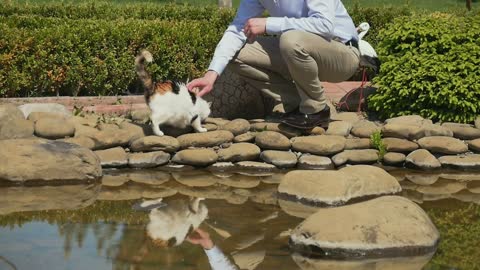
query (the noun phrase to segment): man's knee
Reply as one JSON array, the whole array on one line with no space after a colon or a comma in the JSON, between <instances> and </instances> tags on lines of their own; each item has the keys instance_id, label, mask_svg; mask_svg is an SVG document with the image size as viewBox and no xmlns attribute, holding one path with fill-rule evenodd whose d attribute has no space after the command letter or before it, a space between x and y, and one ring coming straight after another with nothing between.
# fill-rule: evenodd
<instances>
[{"instance_id":1,"label":"man's knee","mask_svg":"<svg viewBox=\"0 0 480 270\"><path fill-rule=\"evenodd\" d=\"M281 54L284 56L294 55L300 53L304 52L303 45L305 38L304 39L305 32L297 30L291 30L281 34L280 39L280 45L279 43Z\"/></svg>"}]
</instances>

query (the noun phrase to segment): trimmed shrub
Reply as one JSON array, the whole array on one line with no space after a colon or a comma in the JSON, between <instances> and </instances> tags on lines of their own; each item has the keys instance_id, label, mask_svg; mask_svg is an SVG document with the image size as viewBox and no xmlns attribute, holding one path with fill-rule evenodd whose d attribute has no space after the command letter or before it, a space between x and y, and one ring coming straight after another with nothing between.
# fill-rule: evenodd
<instances>
[{"instance_id":1,"label":"trimmed shrub","mask_svg":"<svg viewBox=\"0 0 480 270\"><path fill-rule=\"evenodd\" d=\"M373 82L379 86L378 92L369 98L369 107L375 111L383 118L395 117L400 115L417 114L430 119L439 121L472 122L478 114L480 109L480 14L463 16L458 16L436 13L435 14L400 18L379 33L380 40L377 50L383 63L381 69L380 74Z\"/></svg>"},{"instance_id":2,"label":"trimmed shrub","mask_svg":"<svg viewBox=\"0 0 480 270\"><path fill-rule=\"evenodd\" d=\"M0 96L7 97L69 95L115 95L127 92L142 92L134 70L134 58L142 48L146 48L154 54L155 62L147 67L156 79L171 79L184 80L202 75L209 63L216 46L228 24L233 18L235 11L230 9L219 9L213 6L206 7L150 4L118 5L106 3L62 4L53 3L28 5L12 4L4 0L0 8L0 32L2 36L0 40ZM351 13L356 23L367 20L372 24L372 32L366 36L374 45L377 31L395 16L403 15L408 12L393 8L382 9L374 8L363 9L356 6Z\"/></svg>"},{"instance_id":3,"label":"trimmed shrub","mask_svg":"<svg viewBox=\"0 0 480 270\"><path fill-rule=\"evenodd\" d=\"M112 21L83 19L79 20L70 20L54 18L30 17L20 17L10 16L5 23L0 20L0 32L4 34L0 42L0 95L9 97L20 96L82 95L109 95L122 94L126 89L135 90L136 75L134 71L134 58L142 48L146 48L154 54L155 62L148 67L158 79L182 79L201 75L209 62L216 44L222 35L217 26L207 21L181 21L177 22L133 19Z\"/></svg>"}]
</instances>

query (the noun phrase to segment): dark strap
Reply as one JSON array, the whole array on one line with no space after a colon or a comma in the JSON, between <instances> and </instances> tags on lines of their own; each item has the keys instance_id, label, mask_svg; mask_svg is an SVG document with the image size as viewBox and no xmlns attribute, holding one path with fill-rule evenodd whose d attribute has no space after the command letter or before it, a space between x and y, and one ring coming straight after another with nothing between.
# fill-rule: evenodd
<instances>
[{"instance_id":1,"label":"dark strap","mask_svg":"<svg viewBox=\"0 0 480 270\"><path fill-rule=\"evenodd\" d=\"M352 46L358 49L359 49L358 41L353 39L350 40L345 43L345 45L350 46Z\"/></svg>"},{"instance_id":2,"label":"dark strap","mask_svg":"<svg viewBox=\"0 0 480 270\"><path fill-rule=\"evenodd\" d=\"M190 123L192 123L197 119L199 115L198 114L194 116L193 116Z\"/></svg>"}]
</instances>

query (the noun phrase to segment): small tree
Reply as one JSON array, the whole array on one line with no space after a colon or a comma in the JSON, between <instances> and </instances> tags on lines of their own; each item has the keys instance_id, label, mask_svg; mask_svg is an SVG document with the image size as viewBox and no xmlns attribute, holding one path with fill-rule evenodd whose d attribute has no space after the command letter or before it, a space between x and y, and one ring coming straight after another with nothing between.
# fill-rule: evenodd
<instances>
[{"instance_id":1,"label":"small tree","mask_svg":"<svg viewBox=\"0 0 480 270\"><path fill-rule=\"evenodd\" d=\"M232 0L218 0L218 6L220 7L231 8L232 6Z\"/></svg>"}]
</instances>

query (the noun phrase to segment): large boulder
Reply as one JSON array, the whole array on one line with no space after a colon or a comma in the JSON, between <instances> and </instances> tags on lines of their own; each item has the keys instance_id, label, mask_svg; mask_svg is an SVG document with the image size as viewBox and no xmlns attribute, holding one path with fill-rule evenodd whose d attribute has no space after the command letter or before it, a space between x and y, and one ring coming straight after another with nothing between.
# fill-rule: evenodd
<instances>
[{"instance_id":1,"label":"large boulder","mask_svg":"<svg viewBox=\"0 0 480 270\"><path fill-rule=\"evenodd\" d=\"M480 129L473 127L472 126L467 124L451 123L443 123L442 126L452 131L454 135L454 137L464 140L471 140L480 138Z\"/></svg>"},{"instance_id":2,"label":"large boulder","mask_svg":"<svg viewBox=\"0 0 480 270\"><path fill-rule=\"evenodd\" d=\"M222 126L221 125L221 129L230 131L235 136L246 133L247 132L250 130L250 124L247 120L243 119L235 119Z\"/></svg>"},{"instance_id":3,"label":"large boulder","mask_svg":"<svg viewBox=\"0 0 480 270\"><path fill-rule=\"evenodd\" d=\"M299 247L304 251L306 246L311 253L324 256L330 254L341 258L360 257L387 257L405 255L405 256L414 255L429 254L435 250L439 242L439 232L426 213L416 204L408 199L397 196L387 196L356 204L335 208L320 209L314 214L309 217L292 231L290 240L294 248Z\"/></svg>"},{"instance_id":4,"label":"large boulder","mask_svg":"<svg viewBox=\"0 0 480 270\"><path fill-rule=\"evenodd\" d=\"M478 154L469 154L471 155L455 156L443 156L439 158L439 161L443 167L456 169L467 170L480 170L480 155Z\"/></svg>"},{"instance_id":5,"label":"large boulder","mask_svg":"<svg viewBox=\"0 0 480 270\"><path fill-rule=\"evenodd\" d=\"M354 136L362 138L370 138L371 135L377 132L380 132L381 128L380 126L373 122L367 120L363 120L355 123L352 128L351 132Z\"/></svg>"},{"instance_id":6,"label":"large boulder","mask_svg":"<svg viewBox=\"0 0 480 270\"><path fill-rule=\"evenodd\" d=\"M332 135L341 136L345 137L349 135L352 129L352 123L345 121L334 121L330 123L328 128L326 132L327 135Z\"/></svg>"},{"instance_id":7,"label":"large boulder","mask_svg":"<svg viewBox=\"0 0 480 270\"><path fill-rule=\"evenodd\" d=\"M34 132L34 125L32 121L25 120L23 113L15 106L10 104L0 105L0 140L8 139L27 138L32 137Z\"/></svg>"},{"instance_id":8,"label":"large boulder","mask_svg":"<svg viewBox=\"0 0 480 270\"><path fill-rule=\"evenodd\" d=\"M340 166L346 164L372 164L377 162L379 157L378 150L372 149L360 149L358 150L346 150L333 156L332 159L333 163L337 166Z\"/></svg>"},{"instance_id":9,"label":"large boulder","mask_svg":"<svg viewBox=\"0 0 480 270\"><path fill-rule=\"evenodd\" d=\"M96 179L102 175L102 171L99 158L89 149L73 144L57 141L49 141L37 139L23 139L19 140L6 140L0 141L0 158L3 162L0 163L0 180L5 180L17 182L34 181L57 181L79 180L86 181Z\"/></svg>"},{"instance_id":10,"label":"large boulder","mask_svg":"<svg viewBox=\"0 0 480 270\"><path fill-rule=\"evenodd\" d=\"M24 115L25 119L29 117L30 113L35 112L41 112L56 113L64 115L66 117L68 117L72 115L71 111L68 110L64 105L55 103L30 103L28 104L20 105L18 108L21 110Z\"/></svg>"},{"instance_id":11,"label":"large boulder","mask_svg":"<svg viewBox=\"0 0 480 270\"><path fill-rule=\"evenodd\" d=\"M294 167L297 163L297 157L294 153L287 151L282 151L268 150L261 153L260 158L264 161L268 163L272 164L280 168L289 168Z\"/></svg>"},{"instance_id":12,"label":"large boulder","mask_svg":"<svg viewBox=\"0 0 480 270\"><path fill-rule=\"evenodd\" d=\"M300 170L287 173L277 189L281 198L297 201L310 205L329 206L343 205L352 201L359 200L374 196L399 193L401 188L396 179L381 168L365 165L357 165L343 168L338 171L304 171Z\"/></svg>"},{"instance_id":13,"label":"large boulder","mask_svg":"<svg viewBox=\"0 0 480 270\"><path fill-rule=\"evenodd\" d=\"M123 148L121 147L117 147L109 149L93 151L99 158L101 162L102 167L122 167L127 166L128 162L128 158L127 154Z\"/></svg>"},{"instance_id":14,"label":"large boulder","mask_svg":"<svg viewBox=\"0 0 480 270\"><path fill-rule=\"evenodd\" d=\"M409 153L417 149L418 149L418 145L415 143L411 141L405 139L393 138L385 138L381 140L386 147L387 152L394 152Z\"/></svg>"},{"instance_id":15,"label":"large boulder","mask_svg":"<svg viewBox=\"0 0 480 270\"><path fill-rule=\"evenodd\" d=\"M332 161L329 157L326 157L308 154L302 154L298 160L298 166L296 166L300 169L307 170L329 170L334 169L334 165Z\"/></svg>"}]
</instances>

